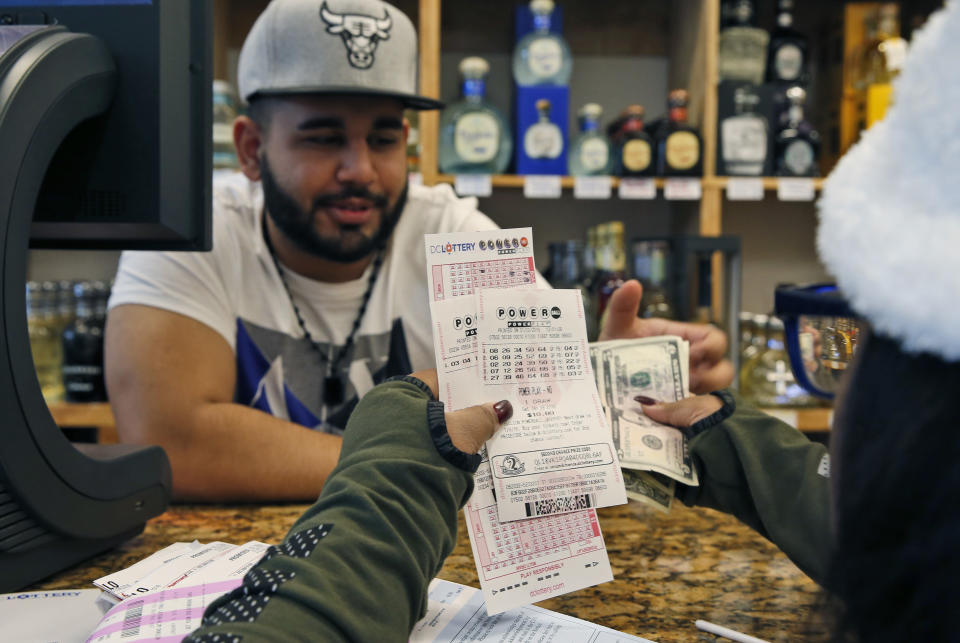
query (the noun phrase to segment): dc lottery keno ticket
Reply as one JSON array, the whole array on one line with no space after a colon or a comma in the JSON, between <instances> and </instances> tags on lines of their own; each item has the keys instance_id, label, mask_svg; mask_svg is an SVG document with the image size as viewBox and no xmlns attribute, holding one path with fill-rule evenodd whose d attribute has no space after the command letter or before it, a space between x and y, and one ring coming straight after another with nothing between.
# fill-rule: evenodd
<instances>
[{"instance_id":1,"label":"dc lottery keno ticket","mask_svg":"<svg viewBox=\"0 0 960 643\"><path fill-rule=\"evenodd\" d=\"M515 415L488 443L487 448L497 496L499 516L502 522L626 503L626 497L618 460L590 365L581 294L576 290L483 291L478 294L478 339L482 382L488 399L512 399Z\"/></svg>"},{"instance_id":2,"label":"dc lottery keno ticket","mask_svg":"<svg viewBox=\"0 0 960 643\"><path fill-rule=\"evenodd\" d=\"M521 606L612 580L612 573L595 509L519 521L500 523L489 464L484 451L484 458L475 476L474 492L464 508L470 542L488 614L493 615ZM454 410L489 401L481 383L477 357L477 304L474 294L461 287L454 289L443 283L443 277L460 278L451 264L462 263L454 259L457 244L476 243L474 250L509 260L517 258L515 253L500 255L490 249L490 232L426 236L427 268L432 277L435 273L447 297L430 297L434 340L441 399L449 410ZM528 247L532 245L532 232L528 229L502 230L497 234L505 239L526 238ZM537 279L530 252L529 281L507 287L534 287ZM489 276L498 272L484 270L475 286L496 288ZM446 247L447 242L455 252L431 252L431 248ZM485 240L483 250L478 249L481 238ZM436 266L447 266L446 270L435 271ZM437 295L436 282L431 282Z\"/></svg>"},{"instance_id":3,"label":"dc lottery keno ticket","mask_svg":"<svg viewBox=\"0 0 960 643\"><path fill-rule=\"evenodd\" d=\"M535 287L537 275L535 270L531 228L520 228L475 232L425 235L428 280L431 288L431 302L473 294L481 289L496 288Z\"/></svg>"}]
</instances>

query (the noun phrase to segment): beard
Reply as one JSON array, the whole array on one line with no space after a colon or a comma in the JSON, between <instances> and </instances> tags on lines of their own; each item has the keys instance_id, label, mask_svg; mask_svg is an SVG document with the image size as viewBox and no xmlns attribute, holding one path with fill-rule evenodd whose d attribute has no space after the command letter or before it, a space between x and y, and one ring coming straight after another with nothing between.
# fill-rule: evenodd
<instances>
[{"instance_id":1,"label":"beard","mask_svg":"<svg viewBox=\"0 0 960 643\"><path fill-rule=\"evenodd\" d=\"M315 257L338 263L353 263L369 256L387 243L401 215L407 199L408 186L405 184L395 206L388 211L389 204L386 196L375 194L362 187L347 187L336 194L323 194L315 197L309 212L303 210L293 197L280 187L269 166L266 155L261 157L261 180L267 214L282 233L300 250ZM347 198L361 198L369 200L381 213L379 226L371 238L365 235L360 226L342 225L337 233L325 236L320 234L314 225L314 212Z\"/></svg>"}]
</instances>

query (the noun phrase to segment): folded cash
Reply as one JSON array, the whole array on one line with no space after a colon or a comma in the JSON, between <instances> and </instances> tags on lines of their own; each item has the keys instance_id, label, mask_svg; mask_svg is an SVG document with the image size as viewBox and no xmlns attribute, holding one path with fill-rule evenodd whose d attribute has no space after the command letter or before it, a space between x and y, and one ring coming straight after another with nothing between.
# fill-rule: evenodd
<instances>
[{"instance_id":1,"label":"folded cash","mask_svg":"<svg viewBox=\"0 0 960 643\"><path fill-rule=\"evenodd\" d=\"M688 442L685 436L679 429L661 424L646 418L644 423L635 423L622 416L615 410L607 410L607 416L622 468L640 471L653 471L667 476L679 482L692 486L699 486L698 476L690 455Z\"/></svg>"},{"instance_id":2,"label":"folded cash","mask_svg":"<svg viewBox=\"0 0 960 643\"><path fill-rule=\"evenodd\" d=\"M649 506L664 513L668 513L671 509L675 491L675 482L671 480L662 481L655 476L647 472L624 469L622 471L628 498Z\"/></svg>"},{"instance_id":3,"label":"folded cash","mask_svg":"<svg viewBox=\"0 0 960 643\"><path fill-rule=\"evenodd\" d=\"M648 418L643 412L638 396L644 396L662 402L676 402L686 397L689 380L689 343L678 336L658 336L645 338L594 343L590 345L591 364L621 464L624 469L656 472L688 485L698 486L698 478L690 456L687 440L682 432Z\"/></svg>"}]
</instances>

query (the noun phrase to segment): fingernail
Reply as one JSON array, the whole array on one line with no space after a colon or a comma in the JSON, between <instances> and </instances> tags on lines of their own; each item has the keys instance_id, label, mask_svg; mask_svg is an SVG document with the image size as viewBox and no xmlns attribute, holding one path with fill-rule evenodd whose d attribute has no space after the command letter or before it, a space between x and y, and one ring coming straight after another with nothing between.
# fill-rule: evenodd
<instances>
[{"instance_id":1,"label":"fingernail","mask_svg":"<svg viewBox=\"0 0 960 643\"><path fill-rule=\"evenodd\" d=\"M503 400L496 403L493 408L500 424L502 424L511 418L513 414L513 408L511 403L507 400Z\"/></svg>"},{"instance_id":2,"label":"fingernail","mask_svg":"<svg viewBox=\"0 0 960 643\"><path fill-rule=\"evenodd\" d=\"M653 405L658 404L658 401L652 398L642 395L638 395L634 397L634 400L643 405Z\"/></svg>"}]
</instances>

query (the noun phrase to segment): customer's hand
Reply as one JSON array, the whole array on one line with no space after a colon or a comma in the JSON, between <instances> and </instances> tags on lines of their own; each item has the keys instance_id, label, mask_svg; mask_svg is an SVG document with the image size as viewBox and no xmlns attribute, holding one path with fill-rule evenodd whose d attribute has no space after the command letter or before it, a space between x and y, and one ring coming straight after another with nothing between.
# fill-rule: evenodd
<instances>
[{"instance_id":1,"label":"customer's hand","mask_svg":"<svg viewBox=\"0 0 960 643\"><path fill-rule=\"evenodd\" d=\"M690 342L690 369L691 391L695 393L705 393L727 387L733 380L734 374L731 362L724 358L727 348L727 338L722 331L711 325L679 322L661 319L642 319L637 317L642 294L642 286L635 280L630 280L612 294L604 318L599 340L628 339L662 335L677 335Z\"/></svg>"},{"instance_id":2,"label":"customer's hand","mask_svg":"<svg viewBox=\"0 0 960 643\"><path fill-rule=\"evenodd\" d=\"M512 417L513 409L509 401L504 400L494 403L487 403L445 413L447 430L453 445L465 453L474 454L479 452L483 446L493 435L500 426ZM425 382L437 398L438 384L436 369L414 372L411 376Z\"/></svg>"},{"instance_id":3,"label":"customer's hand","mask_svg":"<svg viewBox=\"0 0 960 643\"><path fill-rule=\"evenodd\" d=\"M661 423L680 428L687 428L719 411L723 406L721 399L713 395L701 395L689 397L681 401L670 403L646 403L654 400L640 396L633 399L641 404L644 414L651 419Z\"/></svg>"}]
</instances>

